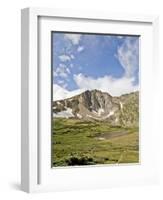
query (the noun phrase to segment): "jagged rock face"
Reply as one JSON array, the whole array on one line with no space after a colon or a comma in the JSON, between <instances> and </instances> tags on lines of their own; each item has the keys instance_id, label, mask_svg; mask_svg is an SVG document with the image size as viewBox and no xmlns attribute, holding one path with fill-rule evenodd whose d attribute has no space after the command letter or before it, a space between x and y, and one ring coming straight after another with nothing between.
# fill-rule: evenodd
<instances>
[{"instance_id":1,"label":"jagged rock face","mask_svg":"<svg viewBox=\"0 0 163 200\"><path fill-rule=\"evenodd\" d=\"M66 99L53 102L53 117L77 118L84 120L99 120L106 121L112 125L127 126L138 126L139 112L139 93L137 92L124 95L123 95L119 97L113 97L107 93L99 91L100 90L94 90L90 91L88 90L78 95L71 98Z\"/></svg>"},{"instance_id":2,"label":"jagged rock face","mask_svg":"<svg viewBox=\"0 0 163 200\"><path fill-rule=\"evenodd\" d=\"M94 90L92 91L87 91L81 94L79 98L79 102L84 105L87 109L91 111L96 111L97 113L100 108L105 110L109 108L109 105L110 107L112 103L111 101L111 97L110 95L106 93L102 93L101 91Z\"/></svg>"}]
</instances>

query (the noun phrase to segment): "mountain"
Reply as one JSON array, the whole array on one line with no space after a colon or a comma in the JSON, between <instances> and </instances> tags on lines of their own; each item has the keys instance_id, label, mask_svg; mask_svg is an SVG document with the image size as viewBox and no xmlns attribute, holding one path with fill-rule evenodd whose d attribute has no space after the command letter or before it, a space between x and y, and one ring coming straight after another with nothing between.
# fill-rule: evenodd
<instances>
[{"instance_id":1,"label":"mountain","mask_svg":"<svg viewBox=\"0 0 163 200\"><path fill-rule=\"evenodd\" d=\"M138 126L139 116L139 92L135 92L117 97L113 97L109 94L105 92L102 92L98 90L90 90L92 91L87 90L87 91L69 98L62 100L58 100L53 102L53 117L70 118L75 118L85 120L89 120L106 121L112 125L115 126Z\"/></svg>"}]
</instances>

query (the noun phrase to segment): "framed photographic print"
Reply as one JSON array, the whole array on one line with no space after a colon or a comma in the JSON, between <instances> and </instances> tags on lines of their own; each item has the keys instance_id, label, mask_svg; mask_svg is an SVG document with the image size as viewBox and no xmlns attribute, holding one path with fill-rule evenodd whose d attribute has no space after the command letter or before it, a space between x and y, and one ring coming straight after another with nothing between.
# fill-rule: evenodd
<instances>
[{"instance_id":1,"label":"framed photographic print","mask_svg":"<svg viewBox=\"0 0 163 200\"><path fill-rule=\"evenodd\" d=\"M157 89L158 55L158 16L135 16L101 13L70 11L36 8L22 9L22 148L21 152L22 174L22 190L29 192L105 188L117 186L153 184L158 182L158 161L159 155L158 140L159 129L157 125L157 107L156 102L158 93Z\"/></svg>"}]
</instances>

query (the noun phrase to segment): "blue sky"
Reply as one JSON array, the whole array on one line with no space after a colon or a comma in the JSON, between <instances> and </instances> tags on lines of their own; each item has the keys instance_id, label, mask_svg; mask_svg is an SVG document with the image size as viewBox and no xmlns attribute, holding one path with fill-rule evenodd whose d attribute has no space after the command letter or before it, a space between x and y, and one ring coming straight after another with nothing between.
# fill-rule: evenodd
<instances>
[{"instance_id":1,"label":"blue sky","mask_svg":"<svg viewBox=\"0 0 163 200\"><path fill-rule=\"evenodd\" d=\"M138 90L139 81L138 77L139 73L139 36L133 36L112 35L86 34L53 32L52 40L53 44L53 86L62 89L67 92L76 90L81 89L99 89L103 91L107 92L114 96L118 96L122 94L127 93Z\"/></svg>"}]
</instances>

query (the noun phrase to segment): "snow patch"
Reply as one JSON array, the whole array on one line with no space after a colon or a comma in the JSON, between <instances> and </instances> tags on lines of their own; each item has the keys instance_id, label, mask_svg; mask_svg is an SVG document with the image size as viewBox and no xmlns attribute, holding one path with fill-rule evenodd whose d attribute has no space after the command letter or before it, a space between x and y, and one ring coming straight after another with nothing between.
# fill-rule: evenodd
<instances>
[{"instance_id":1,"label":"snow patch","mask_svg":"<svg viewBox=\"0 0 163 200\"><path fill-rule=\"evenodd\" d=\"M97 113L94 109L93 112L93 113L97 114L99 116L103 115L101 114L105 112L104 109L100 108Z\"/></svg>"},{"instance_id":2,"label":"snow patch","mask_svg":"<svg viewBox=\"0 0 163 200\"><path fill-rule=\"evenodd\" d=\"M110 111L108 115L105 117L108 118L113 115L114 115L114 111Z\"/></svg>"},{"instance_id":3,"label":"snow patch","mask_svg":"<svg viewBox=\"0 0 163 200\"><path fill-rule=\"evenodd\" d=\"M121 101L120 103L120 105L121 111L123 109L123 105Z\"/></svg>"},{"instance_id":4,"label":"snow patch","mask_svg":"<svg viewBox=\"0 0 163 200\"><path fill-rule=\"evenodd\" d=\"M82 118L82 114L81 116L78 112L77 115L77 116L80 120Z\"/></svg>"},{"instance_id":5,"label":"snow patch","mask_svg":"<svg viewBox=\"0 0 163 200\"><path fill-rule=\"evenodd\" d=\"M104 114L104 109L100 108L98 111L98 114L100 117L103 112Z\"/></svg>"},{"instance_id":6,"label":"snow patch","mask_svg":"<svg viewBox=\"0 0 163 200\"><path fill-rule=\"evenodd\" d=\"M88 117L99 120L104 120L108 118L113 115L114 115L115 112L113 111L109 111L111 112L107 115L103 117L100 117L102 115L98 115L100 116L98 117L95 117L87 114L87 118ZM98 113L95 111L94 111L94 112Z\"/></svg>"},{"instance_id":7,"label":"snow patch","mask_svg":"<svg viewBox=\"0 0 163 200\"><path fill-rule=\"evenodd\" d=\"M66 108L68 109L57 113L53 113L53 117L60 118L67 118L74 117L73 112L72 114L72 109L70 108Z\"/></svg>"}]
</instances>

